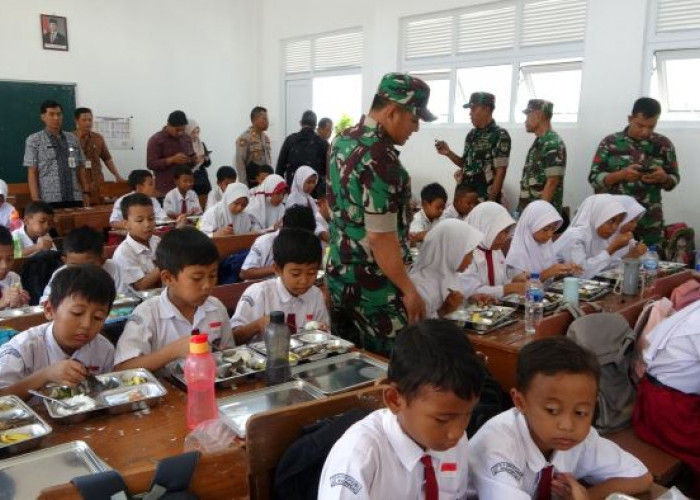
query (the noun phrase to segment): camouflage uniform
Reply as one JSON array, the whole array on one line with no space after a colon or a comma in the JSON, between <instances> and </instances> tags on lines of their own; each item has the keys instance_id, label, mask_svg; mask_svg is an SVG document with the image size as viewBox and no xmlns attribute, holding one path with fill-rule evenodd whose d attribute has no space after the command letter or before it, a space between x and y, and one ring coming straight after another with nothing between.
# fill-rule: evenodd
<instances>
[{"instance_id":1,"label":"camouflage uniform","mask_svg":"<svg viewBox=\"0 0 700 500\"><path fill-rule=\"evenodd\" d=\"M238 177L237 182L245 183L254 181L247 178L246 167L250 162L259 165L272 165L271 154L271 148L269 136L265 132L259 133L252 128L254 127L249 127L244 133L239 136L236 142L235 165Z\"/></svg>"},{"instance_id":2,"label":"camouflage uniform","mask_svg":"<svg viewBox=\"0 0 700 500\"><path fill-rule=\"evenodd\" d=\"M358 124L346 130L333 142L329 171L328 201L331 212L329 254L326 277L333 307L333 324L340 334L368 350L384 354L391 353L394 335L407 324L407 317L398 288L384 274L374 259L369 247L366 231L397 232L404 261L409 262L408 234L411 218L411 181L408 173L399 160L398 153L380 125L368 116L363 116ZM388 74L382 79L377 94L400 104L423 119L435 119L425 108L429 95L429 89L423 81L401 74Z\"/></svg>"},{"instance_id":3,"label":"camouflage uniform","mask_svg":"<svg viewBox=\"0 0 700 500\"><path fill-rule=\"evenodd\" d=\"M625 194L633 197L648 210L639 220L634 237L648 245L658 245L662 243L664 222L663 218L661 189L669 191L675 188L680 179L675 149L671 141L663 135L653 133L646 139L640 141L628 137L626 128L622 131L605 137L599 145L593 160L588 180L597 193ZM607 174L621 170L633 164L638 164L650 169L661 166L670 177L667 185L647 184L640 180L635 182L624 182L609 186L605 184L604 180Z\"/></svg>"},{"instance_id":4,"label":"camouflage uniform","mask_svg":"<svg viewBox=\"0 0 700 500\"><path fill-rule=\"evenodd\" d=\"M542 192L549 177L560 177L561 179L550 202L561 215L563 198L563 185L566 163L566 148L562 138L554 131L549 129L541 136L536 138L529 150L523 169L520 185L520 196L518 209L521 213L530 202L541 199ZM529 101L528 108L523 112L527 113L538 109L551 116L553 107L552 103L542 100L534 99Z\"/></svg>"}]
</instances>

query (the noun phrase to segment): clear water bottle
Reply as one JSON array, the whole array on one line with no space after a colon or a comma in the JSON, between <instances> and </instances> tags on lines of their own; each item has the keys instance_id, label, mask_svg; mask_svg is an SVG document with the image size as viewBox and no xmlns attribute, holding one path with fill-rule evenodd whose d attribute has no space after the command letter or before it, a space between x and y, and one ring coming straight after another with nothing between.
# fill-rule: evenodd
<instances>
[{"instance_id":1,"label":"clear water bottle","mask_svg":"<svg viewBox=\"0 0 700 500\"><path fill-rule=\"evenodd\" d=\"M23 250L22 245L19 234L14 234L12 235L13 243L13 254L14 258L21 258L22 256Z\"/></svg>"},{"instance_id":2,"label":"clear water bottle","mask_svg":"<svg viewBox=\"0 0 700 500\"><path fill-rule=\"evenodd\" d=\"M186 416L188 429L192 430L204 421L215 419L219 416L215 397L215 387L216 363L210 351L207 334L190 336L190 353L185 361L184 372L187 385L187 412Z\"/></svg>"},{"instance_id":3,"label":"clear water bottle","mask_svg":"<svg viewBox=\"0 0 700 500\"><path fill-rule=\"evenodd\" d=\"M658 269L658 263L659 259L656 245L650 245L642 259L642 268L645 290L649 290L654 287L654 283L657 277Z\"/></svg>"},{"instance_id":4,"label":"clear water bottle","mask_svg":"<svg viewBox=\"0 0 700 500\"><path fill-rule=\"evenodd\" d=\"M525 329L526 335L534 335L538 324L543 319L543 307L544 293L543 286L539 279L539 273L531 273L526 293L525 312Z\"/></svg>"},{"instance_id":5,"label":"clear water bottle","mask_svg":"<svg viewBox=\"0 0 700 500\"><path fill-rule=\"evenodd\" d=\"M274 311L270 313L270 321L264 332L264 337L267 359L265 373L265 380L267 385L271 385L283 383L291 379L291 372L289 364L290 331L285 322L285 314L281 311Z\"/></svg>"}]
</instances>

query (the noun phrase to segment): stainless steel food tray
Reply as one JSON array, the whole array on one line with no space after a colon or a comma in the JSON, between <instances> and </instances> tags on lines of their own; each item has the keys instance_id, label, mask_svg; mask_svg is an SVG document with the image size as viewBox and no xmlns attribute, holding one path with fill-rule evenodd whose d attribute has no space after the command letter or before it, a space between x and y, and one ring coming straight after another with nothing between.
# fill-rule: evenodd
<instances>
[{"instance_id":1,"label":"stainless steel food tray","mask_svg":"<svg viewBox=\"0 0 700 500\"><path fill-rule=\"evenodd\" d=\"M307 382L320 390L323 394L330 395L351 390L368 385L377 380L385 377L388 369L387 364L358 351L302 365L292 368L292 374L293 378Z\"/></svg>"},{"instance_id":2,"label":"stainless steel food tray","mask_svg":"<svg viewBox=\"0 0 700 500\"><path fill-rule=\"evenodd\" d=\"M48 435L52 432L52 428L36 413L18 397L13 395L0 396L0 423L11 421L13 419L21 419L21 424L4 430L0 430L0 454L13 454L23 452L38 447L44 437ZM4 444L1 438L5 435L18 433L30 435L28 438L11 444ZM0 499L2 496L2 489L0 489Z\"/></svg>"},{"instance_id":3,"label":"stainless steel food tray","mask_svg":"<svg viewBox=\"0 0 700 500\"><path fill-rule=\"evenodd\" d=\"M247 346L240 346L235 348L225 350L220 353L215 353L217 364L217 376L215 379L215 386L221 388L228 388L245 379L257 376L264 372L266 360L265 356ZM256 363L262 363L262 367L255 369L246 363L245 367L245 371L240 373L231 374L232 363L230 362L235 352L243 352L250 353L251 358ZM171 371L171 377L186 388L187 384L184 373L184 365L185 359L175 362ZM226 369L228 366L228 373L223 375L222 371Z\"/></svg>"},{"instance_id":4,"label":"stainless steel food tray","mask_svg":"<svg viewBox=\"0 0 700 500\"><path fill-rule=\"evenodd\" d=\"M39 314L43 314L44 309L43 306L35 305L37 306L28 306L4 310L0 311L0 319L6 319L19 317L23 316Z\"/></svg>"},{"instance_id":5,"label":"stainless steel food tray","mask_svg":"<svg viewBox=\"0 0 700 500\"><path fill-rule=\"evenodd\" d=\"M316 388L305 382L297 380L261 389L223 398L217 399L220 417L241 437L245 437L247 422L251 416L270 410L324 398L323 393Z\"/></svg>"},{"instance_id":6,"label":"stainless steel food tray","mask_svg":"<svg viewBox=\"0 0 700 500\"><path fill-rule=\"evenodd\" d=\"M299 362L315 361L327 358L329 356L343 354L350 350L355 346L353 343L329 333L318 330L304 331L290 337L290 351L299 357ZM257 342L249 346L264 355L266 355L265 342Z\"/></svg>"},{"instance_id":7,"label":"stainless steel food tray","mask_svg":"<svg viewBox=\"0 0 700 500\"><path fill-rule=\"evenodd\" d=\"M445 318L454 322L459 326L467 328L479 332L491 331L495 329L503 326L509 322L511 316L515 313L516 309L512 307L488 305L483 307L475 306L471 306L465 309L459 309L445 316ZM495 319L485 316L483 312L490 313L497 315ZM478 312L479 318L475 320L474 316Z\"/></svg>"},{"instance_id":8,"label":"stainless steel food tray","mask_svg":"<svg viewBox=\"0 0 700 500\"><path fill-rule=\"evenodd\" d=\"M552 311L558 308L563 301L563 297L561 294L550 292L546 292L543 301L543 307L545 312ZM516 294L509 294L500 299L501 303L517 309L524 309L526 299L524 295Z\"/></svg>"},{"instance_id":9,"label":"stainless steel food tray","mask_svg":"<svg viewBox=\"0 0 700 500\"><path fill-rule=\"evenodd\" d=\"M583 279L579 279L579 300L585 302L591 302L599 299L611 292L610 284L605 281ZM549 286L548 291L563 293L564 282L563 281L556 281Z\"/></svg>"}]
</instances>

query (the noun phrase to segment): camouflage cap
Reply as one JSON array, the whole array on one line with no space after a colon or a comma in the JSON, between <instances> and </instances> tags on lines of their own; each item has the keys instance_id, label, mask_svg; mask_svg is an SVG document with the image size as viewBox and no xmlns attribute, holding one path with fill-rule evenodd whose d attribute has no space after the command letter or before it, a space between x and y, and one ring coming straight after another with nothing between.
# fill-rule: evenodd
<instances>
[{"instance_id":1,"label":"camouflage cap","mask_svg":"<svg viewBox=\"0 0 700 500\"><path fill-rule=\"evenodd\" d=\"M471 108L472 106L481 105L490 106L492 109L495 108L495 95L490 93L481 91L482 92L475 92L471 94L469 102L463 105L463 108Z\"/></svg>"},{"instance_id":2,"label":"camouflage cap","mask_svg":"<svg viewBox=\"0 0 700 500\"><path fill-rule=\"evenodd\" d=\"M551 117L553 113L553 103L549 101L541 99L532 99L528 101L527 108L523 110L523 113L527 114L530 112L540 110L549 117Z\"/></svg>"},{"instance_id":3,"label":"camouflage cap","mask_svg":"<svg viewBox=\"0 0 700 500\"><path fill-rule=\"evenodd\" d=\"M378 88L376 94L387 99L403 106L416 116L425 121L430 122L436 120L437 116L433 115L428 109L427 106L430 94L430 87L422 80L404 73L388 73L382 77Z\"/></svg>"}]
</instances>

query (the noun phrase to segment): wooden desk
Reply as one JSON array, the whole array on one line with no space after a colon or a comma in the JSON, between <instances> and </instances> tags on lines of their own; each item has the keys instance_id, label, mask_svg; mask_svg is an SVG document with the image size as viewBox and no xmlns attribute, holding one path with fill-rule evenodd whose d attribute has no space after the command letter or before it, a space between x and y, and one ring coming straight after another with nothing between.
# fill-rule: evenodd
<instances>
[{"instance_id":1,"label":"wooden desk","mask_svg":"<svg viewBox=\"0 0 700 500\"><path fill-rule=\"evenodd\" d=\"M95 229L101 232L105 229L110 227L109 223L109 219L113 206L111 205L96 205L86 208L62 209L56 210L54 216L54 224L60 236L64 236L74 228L86 225Z\"/></svg>"}]
</instances>

